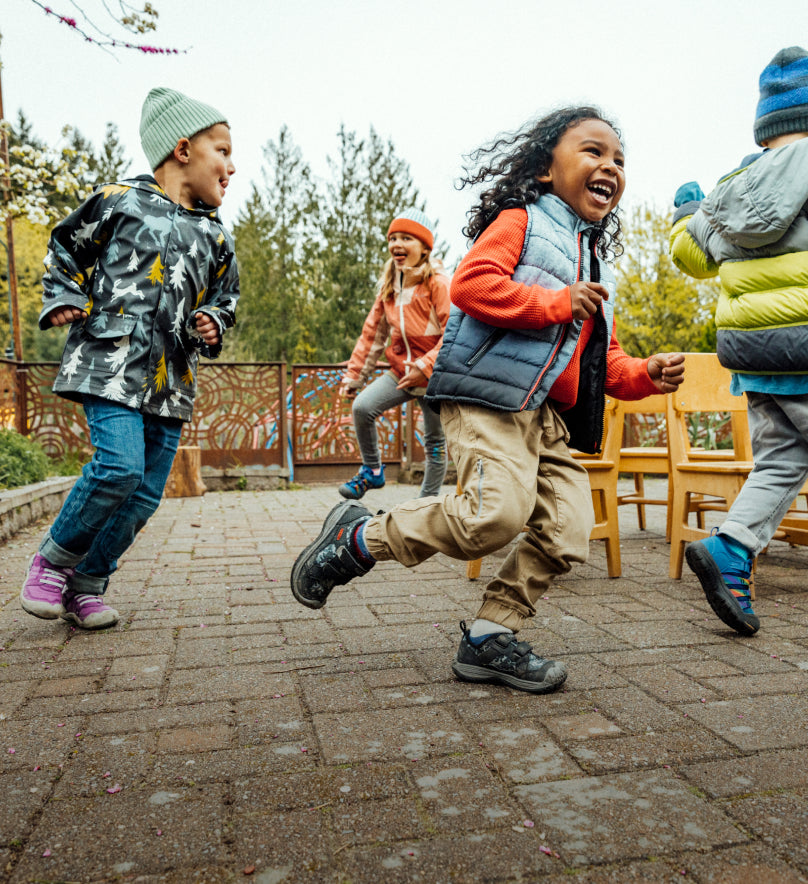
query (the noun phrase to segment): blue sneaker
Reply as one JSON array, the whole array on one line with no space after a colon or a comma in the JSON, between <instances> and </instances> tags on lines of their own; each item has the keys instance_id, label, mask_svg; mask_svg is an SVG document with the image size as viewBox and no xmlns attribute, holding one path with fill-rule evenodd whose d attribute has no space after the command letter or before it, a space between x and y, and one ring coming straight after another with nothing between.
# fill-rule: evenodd
<instances>
[{"instance_id":1,"label":"blue sneaker","mask_svg":"<svg viewBox=\"0 0 808 884\"><path fill-rule=\"evenodd\" d=\"M685 553L688 565L698 578L713 611L724 623L742 635L752 635L758 631L760 623L752 608L751 602L750 581L752 557L749 551L739 543L724 535L713 533L709 538L689 544Z\"/></svg>"},{"instance_id":2,"label":"blue sneaker","mask_svg":"<svg viewBox=\"0 0 808 884\"><path fill-rule=\"evenodd\" d=\"M358 500L362 498L368 489L379 489L385 486L384 469L384 465L382 465L380 474L375 476L370 467L363 465L357 474L341 486L338 489L341 496L347 499Z\"/></svg>"}]
</instances>

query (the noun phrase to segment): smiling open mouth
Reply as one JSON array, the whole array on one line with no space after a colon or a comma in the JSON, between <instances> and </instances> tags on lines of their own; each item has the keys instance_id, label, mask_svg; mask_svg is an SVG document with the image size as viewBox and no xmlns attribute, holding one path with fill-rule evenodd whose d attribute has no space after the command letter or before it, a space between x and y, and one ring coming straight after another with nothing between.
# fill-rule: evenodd
<instances>
[{"instance_id":1,"label":"smiling open mouth","mask_svg":"<svg viewBox=\"0 0 808 884\"><path fill-rule=\"evenodd\" d=\"M596 196L606 201L611 199L615 192L615 187L607 183L596 183L588 185L588 190Z\"/></svg>"}]
</instances>

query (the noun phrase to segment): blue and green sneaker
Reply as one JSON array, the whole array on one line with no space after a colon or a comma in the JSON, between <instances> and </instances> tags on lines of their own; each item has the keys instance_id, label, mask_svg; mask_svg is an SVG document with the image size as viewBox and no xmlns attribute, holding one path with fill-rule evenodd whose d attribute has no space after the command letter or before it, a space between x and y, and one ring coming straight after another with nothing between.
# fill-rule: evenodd
<instances>
[{"instance_id":1,"label":"blue and green sneaker","mask_svg":"<svg viewBox=\"0 0 808 884\"><path fill-rule=\"evenodd\" d=\"M338 491L342 497L352 500L358 500L362 498L368 489L379 489L385 486L384 468L383 464L379 475L374 475L373 470L363 464L358 473L345 483L339 487Z\"/></svg>"},{"instance_id":2,"label":"blue and green sneaker","mask_svg":"<svg viewBox=\"0 0 808 884\"><path fill-rule=\"evenodd\" d=\"M751 602L750 579L753 558L750 551L738 542L725 535L714 533L703 541L695 541L687 547L685 554L688 565L699 579L708 602L715 613L724 623L742 635L752 635L758 631L760 623L752 608Z\"/></svg>"}]
</instances>

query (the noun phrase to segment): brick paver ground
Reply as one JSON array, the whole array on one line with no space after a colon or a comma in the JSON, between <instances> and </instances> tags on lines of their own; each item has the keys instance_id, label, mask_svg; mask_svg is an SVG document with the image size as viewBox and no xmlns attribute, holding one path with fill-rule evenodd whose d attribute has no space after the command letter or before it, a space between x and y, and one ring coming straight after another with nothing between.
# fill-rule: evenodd
<instances>
[{"instance_id":1,"label":"brick paver ground","mask_svg":"<svg viewBox=\"0 0 808 884\"><path fill-rule=\"evenodd\" d=\"M622 514L623 577L608 580L602 546L593 542L591 561L557 582L524 635L542 654L565 660L571 673L563 692L543 697L456 682L450 670L462 619L471 617L498 557L485 559L481 581L467 581L464 564L438 556L411 571L389 562L335 594L320 613L296 605L288 588L290 566L338 497L334 486L292 491L211 493L202 498L166 501L123 561L108 597L124 616L118 628L94 634L30 617L18 605L19 586L44 526L31 526L0 547L0 880L14 884L37 882L351 882L666 882L681 881L778 884L808 881L808 550L775 543L757 568L759 635L740 639L712 615L694 578L667 579L668 552L659 509L644 533L627 507ZM387 507L414 494L412 486L390 486L368 495L371 506Z\"/></svg>"}]
</instances>

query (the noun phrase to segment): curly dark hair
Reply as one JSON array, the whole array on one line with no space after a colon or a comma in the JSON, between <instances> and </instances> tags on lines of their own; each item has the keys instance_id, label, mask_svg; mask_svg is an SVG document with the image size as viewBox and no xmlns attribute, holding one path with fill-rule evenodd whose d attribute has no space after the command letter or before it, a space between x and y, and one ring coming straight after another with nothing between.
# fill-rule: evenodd
<instances>
[{"instance_id":1,"label":"curly dark hair","mask_svg":"<svg viewBox=\"0 0 808 884\"><path fill-rule=\"evenodd\" d=\"M546 174L550 166L554 149L565 132L570 128L585 120L599 120L610 126L622 141L618 128L594 106L573 106L558 109L512 133L501 135L492 142L477 149L466 158L477 168L464 167L464 175L459 179L458 188L493 181L492 186L482 192L478 203L467 212L468 223L462 232L469 240L473 240L491 224L503 209L527 206L548 190L547 186L537 180L538 175ZM620 219L616 208L598 224L602 231L597 247L600 257L606 259L619 257L623 253Z\"/></svg>"}]
</instances>

